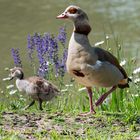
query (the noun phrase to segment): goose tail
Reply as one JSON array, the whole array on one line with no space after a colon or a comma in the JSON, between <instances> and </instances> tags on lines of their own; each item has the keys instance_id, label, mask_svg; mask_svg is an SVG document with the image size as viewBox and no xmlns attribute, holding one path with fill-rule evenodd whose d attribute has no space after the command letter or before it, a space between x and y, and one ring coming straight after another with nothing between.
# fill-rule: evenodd
<instances>
[{"instance_id":1,"label":"goose tail","mask_svg":"<svg viewBox=\"0 0 140 140\"><path fill-rule=\"evenodd\" d=\"M118 85L118 87L122 89L127 88L129 88L129 82L133 82L132 81L130 78L126 78L126 79L121 80Z\"/></svg>"}]
</instances>

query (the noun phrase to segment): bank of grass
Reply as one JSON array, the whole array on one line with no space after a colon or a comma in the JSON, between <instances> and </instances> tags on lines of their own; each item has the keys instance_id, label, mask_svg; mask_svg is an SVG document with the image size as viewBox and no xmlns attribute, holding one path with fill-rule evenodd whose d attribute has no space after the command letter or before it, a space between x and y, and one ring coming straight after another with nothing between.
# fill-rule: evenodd
<instances>
[{"instance_id":1,"label":"bank of grass","mask_svg":"<svg viewBox=\"0 0 140 140\"><path fill-rule=\"evenodd\" d=\"M61 93L61 95L49 102L43 104L44 111L39 111L37 103L26 111L22 109L29 103L29 100L24 101L24 95L21 99L20 92L13 95L9 95L7 91L4 94L4 100L0 102L0 139L5 140L13 140L11 139L18 140L32 139L41 140L50 139L57 140L66 139L75 140L73 139L80 140L86 140L84 139L91 140L89 139L96 140L128 140L134 139L140 135L140 125L139 102L139 97L132 96L131 90L133 89L133 93L136 92L136 88L129 89L129 93L127 90L121 91L123 95L124 100L122 104L120 104L124 106L122 107L118 106L113 108L112 105L116 106L113 100L113 95L109 100L109 101L105 103L101 106L96 109L96 114L91 116L83 117L79 116L79 113L89 111L89 105L87 95L84 91L78 91L79 88L81 88L77 83L71 83L76 86L68 87L67 91ZM96 91L94 88L94 94L93 99L95 102L103 90ZM121 94L119 89L112 94ZM119 98L116 98L118 103ZM131 84L132 87L136 85Z\"/></svg>"},{"instance_id":2,"label":"bank of grass","mask_svg":"<svg viewBox=\"0 0 140 140\"><path fill-rule=\"evenodd\" d=\"M105 37L105 43L100 46L112 52L117 56L120 61L124 59L126 60L126 64L124 66L129 76L131 76L132 80L130 84L130 88L123 89L118 89L110 95L104 103L100 107L96 108L95 107L97 114L85 117L81 117L78 115L82 112L86 112L89 111L89 103L88 98L86 92L81 85L79 85L72 79L67 76L62 78L63 77L55 77L54 74L51 74L51 81L55 83L61 90L61 95L49 102L42 105L44 109L42 112L38 110L38 106L37 103L26 111L22 109L29 103L29 99L22 95L18 92L14 94L10 95L9 90L1 91L0 106L0 139L6 140L10 140L12 139L16 140L29 139L34 139L38 140L49 139L59 140L63 139L90 140L90 139L95 140L122 140L135 139L140 136L140 95L140 83L135 80L139 78L139 73L133 74L134 69L138 68L137 63L137 58L131 58L131 56L126 55L123 51L122 47L119 42L115 37L114 42ZM104 88L93 88L94 95L93 96L93 103L107 90ZM110 47L112 42L113 42L116 47L112 48ZM8 81L5 86L9 84Z\"/></svg>"},{"instance_id":3,"label":"bank of grass","mask_svg":"<svg viewBox=\"0 0 140 140\"><path fill-rule=\"evenodd\" d=\"M3 112L1 114L1 119L0 138L4 140L8 140L15 139L13 140L28 139L37 139L35 140L41 139L39 140L46 139L52 139L56 140L67 139L75 140L74 139L82 140L86 139L99 140L106 140L110 139L117 140L123 140L134 139L140 135L140 132L139 119L137 115L135 117L128 121L128 119L126 122L125 114L121 113L120 113L99 112L95 115L85 117L81 117L76 114L70 113L69 112L65 113L57 111L58 112L46 111L44 110L43 112L37 111L35 107L30 110L26 111L16 110L17 111Z\"/></svg>"}]
</instances>

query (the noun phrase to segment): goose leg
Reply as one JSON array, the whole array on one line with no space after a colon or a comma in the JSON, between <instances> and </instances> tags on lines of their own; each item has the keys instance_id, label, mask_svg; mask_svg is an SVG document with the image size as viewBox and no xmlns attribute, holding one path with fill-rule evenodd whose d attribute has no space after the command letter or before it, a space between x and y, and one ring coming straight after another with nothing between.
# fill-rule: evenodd
<instances>
[{"instance_id":1,"label":"goose leg","mask_svg":"<svg viewBox=\"0 0 140 140\"><path fill-rule=\"evenodd\" d=\"M24 110L25 110L32 106L35 102L35 100L33 100L30 104L25 107Z\"/></svg>"},{"instance_id":2,"label":"goose leg","mask_svg":"<svg viewBox=\"0 0 140 140\"><path fill-rule=\"evenodd\" d=\"M87 88L89 99L90 109L90 113L95 113L95 111L93 107L92 96L92 89L88 87Z\"/></svg>"},{"instance_id":3,"label":"goose leg","mask_svg":"<svg viewBox=\"0 0 140 140\"><path fill-rule=\"evenodd\" d=\"M99 98L95 104L97 105L95 106L98 106L102 104L105 99L106 99L109 94L111 94L115 89L116 91L117 86L113 86L110 90L105 93Z\"/></svg>"},{"instance_id":4,"label":"goose leg","mask_svg":"<svg viewBox=\"0 0 140 140\"><path fill-rule=\"evenodd\" d=\"M81 115L79 116L84 116L94 114L96 113L93 106L92 97L92 89L90 87L86 87L88 92L89 100L90 108L90 112L86 113L79 114Z\"/></svg>"}]
</instances>

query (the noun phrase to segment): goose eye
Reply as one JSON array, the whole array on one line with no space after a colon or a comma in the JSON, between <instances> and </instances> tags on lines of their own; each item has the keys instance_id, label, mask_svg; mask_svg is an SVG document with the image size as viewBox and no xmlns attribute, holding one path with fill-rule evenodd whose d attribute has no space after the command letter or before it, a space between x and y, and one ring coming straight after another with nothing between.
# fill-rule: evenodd
<instances>
[{"instance_id":1,"label":"goose eye","mask_svg":"<svg viewBox=\"0 0 140 140\"><path fill-rule=\"evenodd\" d=\"M67 11L72 14L75 14L77 11L77 9L72 7L73 8L71 8Z\"/></svg>"}]
</instances>

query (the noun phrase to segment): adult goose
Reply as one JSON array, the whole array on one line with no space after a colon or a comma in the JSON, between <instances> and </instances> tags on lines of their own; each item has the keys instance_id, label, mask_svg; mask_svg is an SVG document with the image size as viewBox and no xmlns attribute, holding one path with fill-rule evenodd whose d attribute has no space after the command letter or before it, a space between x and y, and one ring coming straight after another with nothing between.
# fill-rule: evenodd
<instances>
[{"instance_id":1,"label":"adult goose","mask_svg":"<svg viewBox=\"0 0 140 140\"><path fill-rule=\"evenodd\" d=\"M40 77L35 76L31 77L25 79L24 76L23 70L19 67L15 67L11 69L10 70L10 80L13 80L11 79L16 78L16 85L18 89L20 92L24 92L32 98L33 100L29 105L24 108L25 109L29 108L31 106L36 102L34 101L38 101L39 103L39 109L42 110L43 110L42 106L42 102L44 101L48 101L52 99L54 97L59 93L59 90L56 88L57 87L48 81Z\"/></svg>"},{"instance_id":2,"label":"adult goose","mask_svg":"<svg viewBox=\"0 0 140 140\"><path fill-rule=\"evenodd\" d=\"M111 89L105 93L99 98L95 104L98 106L103 102L108 95L114 91L117 87L122 88L124 88L129 87L128 83L130 80L127 75L125 71L120 65L116 57L114 56L109 52L103 49L96 47L91 47L88 37L88 33L89 34L91 30L91 25L90 27L88 17L87 15L80 7L71 5L72 6L67 7L65 11L56 18L61 19L71 19L74 25L74 29L69 42L68 53L67 61L66 64L68 73L70 73L78 82L86 87L88 92L90 107L90 112L81 115L84 115L96 113L93 106L92 99L92 86L105 87L111 87Z\"/></svg>"}]
</instances>

